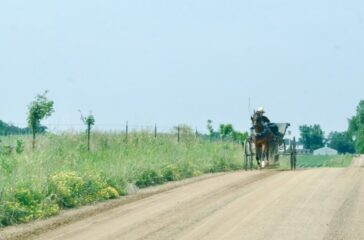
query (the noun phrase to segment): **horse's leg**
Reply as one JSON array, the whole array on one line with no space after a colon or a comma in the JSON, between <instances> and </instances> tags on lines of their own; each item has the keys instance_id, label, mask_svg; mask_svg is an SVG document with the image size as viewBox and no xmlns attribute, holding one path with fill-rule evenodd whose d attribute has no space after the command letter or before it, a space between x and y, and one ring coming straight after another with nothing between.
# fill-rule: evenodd
<instances>
[{"instance_id":1,"label":"horse's leg","mask_svg":"<svg viewBox=\"0 0 364 240\"><path fill-rule=\"evenodd\" d=\"M256 158L257 164L261 169L261 162L260 164L261 154L261 146L260 144L256 144Z\"/></svg>"},{"instance_id":2,"label":"horse's leg","mask_svg":"<svg viewBox=\"0 0 364 240\"><path fill-rule=\"evenodd\" d=\"M269 145L270 144L266 143L265 150L265 159L267 163L267 166L269 166Z\"/></svg>"}]
</instances>

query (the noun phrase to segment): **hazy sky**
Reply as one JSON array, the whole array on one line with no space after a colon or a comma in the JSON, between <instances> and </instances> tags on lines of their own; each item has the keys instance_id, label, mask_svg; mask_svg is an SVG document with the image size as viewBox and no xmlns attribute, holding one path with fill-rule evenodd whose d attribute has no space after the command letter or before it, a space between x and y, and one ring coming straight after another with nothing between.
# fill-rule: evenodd
<instances>
[{"instance_id":1,"label":"hazy sky","mask_svg":"<svg viewBox=\"0 0 364 240\"><path fill-rule=\"evenodd\" d=\"M359 100L364 98L364 0L307 0L303 1L275 0L182 0L178 1L164 0L104 0L100 1L84 0L31 0L0 0L0 61L1 101L0 120L20 124L26 124L27 106L37 93L49 90L49 98L55 101L55 114L44 123L59 125L55 128L77 128L80 123L78 108L84 112L93 111L98 128L120 128L128 120L132 126L146 126L156 124L167 129L179 123L185 123L204 131L207 119L211 119L216 123L232 123L237 129L248 130L250 126L249 112L248 108L250 99L252 109L263 106L273 122L291 122L294 134L301 124L320 124L326 133L336 130L341 131L347 129L347 118L353 115Z\"/></svg>"}]
</instances>

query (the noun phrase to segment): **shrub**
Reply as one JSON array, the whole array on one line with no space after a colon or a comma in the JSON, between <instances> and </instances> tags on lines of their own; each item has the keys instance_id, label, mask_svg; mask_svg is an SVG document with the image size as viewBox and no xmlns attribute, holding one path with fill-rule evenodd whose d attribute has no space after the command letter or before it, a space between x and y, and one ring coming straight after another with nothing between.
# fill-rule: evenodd
<instances>
[{"instance_id":1,"label":"shrub","mask_svg":"<svg viewBox=\"0 0 364 240\"><path fill-rule=\"evenodd\" d=\"M79 176L74 172L61 172L51 177L49 182L49 195L54 195L58 204L63 208L70 208L102 200L113 198L118 198L120 194L117 189L116 189L108 183L108 180L102 174L92 173L82 176L84 177Z\"/></svg>"},{"instance_id":2,"label":"shrub","mask_svg":"<svg viewBox=\"0 0 364 240\"><path fill-rule=\"evenodd\" d=\"M136 179L137 179L135 184L140 188L156 185L164 183L164 180L160 173L155 170L150 169L142 172Z\"/></svg>"},{"instance_id":3,"label":"shrub","mask_svg":"<svg viewBox=\"0 0 364 240\"><path fill-rule=\"evenodd\" d=\"M106 200L109 199L115 199L120 197L119 193L118 192L115 188L108 186L108 187L101 189L98 193L98 195L102 198Z\"/></svg>"},{"instance_id":4,"label":"shrub","mask_svg":"<svg viewBox=\"0 0 364 240\"><path fill-rule=\"evenodd\" d=\"M175 181L181 179L180 172L179 174L178 167L174 165L168 165L162 169L162 175L164 179L164 180L169 181Z\"/></svg>"},{"instance_id":5,"label":"shrub","mask_svg":"<svg viewBox=\"0 0 364 240\"><path fill-rule=\"evenodd\" d=\"M111 179L107 179L107 184L115 189L116 189L120 196L124 196L127 195L127 189L126 191L127 185L127 184L125 180L121 178L115 178Z\"/></svg>"},{"instance_id":6,"label":"shrub","mask_svg":"<svg viewBox=\"0 0 364 240\"><path fill-rule=\"evenodd\" d=\"M81 193L85 188L85 184L82 178L78 176L75 172L61 172L51 177L49 181L49 195L54 194L58 203L62 207L69 208L81 205Z\"/></svg>"},{"instance_id":7,"label":"shrub","mask_svg":"<svg viewBox=\"0 0 364 240\"><path fill-rule=\"evenodd\" d=\"M199 171L197 166L189 162L185 162L187 163L182 163L178 165L178 170L181 177L182 178L187 178L200 175L203 173L200 171Z\"/></svg>"},{"instance_id":8,"label":"shrub","mask_svg":"<svg viewBox=\"0 0 364 240\"><path fill-rule=\"evenodd\" d=\"M21 140L16 140L16 145L15 149L17 154L21 154L24 150L24 142Z\"/></svg>"},{"instance_id":9,"label":"shrub","mask_svg":"<svg viewBox=\"0 0 364 240\"><path fill-rule=\"evenodd\" d=\"M45 197L42 193L26 187L17 187L12 193L13 197L5 201L2 201L0 205L0 225L5 226L20 223L26 223L36 219L39 219L47 217L58 214L60 209L58 205L53 201Z\"/></svg>"}]
</instances>

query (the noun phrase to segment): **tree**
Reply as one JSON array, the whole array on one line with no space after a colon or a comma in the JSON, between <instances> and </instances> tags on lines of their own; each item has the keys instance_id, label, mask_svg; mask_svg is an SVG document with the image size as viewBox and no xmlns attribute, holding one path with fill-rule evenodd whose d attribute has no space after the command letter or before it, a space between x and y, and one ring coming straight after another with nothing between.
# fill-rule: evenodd
<instances>
[{"instance_id":1,"label":"tree","mask_svg":"<svg viewBox=\"0 0 364 240\"><path fill-rule=\"evenodd\" d=\"M232 124L220 124L220 134L222 138L222 140L226 139L226 137L231 137L234 131Z\"/></svg>"},{"instance_id":2,"label":"tree","mask_svg":"<svg viewBox=\"0 0 364 240\"><path fill-rule=\"evenodd\" d=\"M80 111L81 115L81 119L83 123L87 126L86 133L87 131L87 136L88 142L87 140L88 146L87 144L88 148L88 151L90 151L90 145L91 129L92 127L95 123L95 119L91 112L90 112L88 116L84 117Z\"/></svg>"},{"instance_id":3,"label":"tree","mask_svg":"<svg viewBox=\"0 0 364 240\"><path fill-rule=\"evenodd\" d=\"M355 151L355 147L354 142L351 136L348 132L333 132L329 134L328 141L328 146L332 148L337 150L340 153L354 153Z\"/></svg>"},{"instance_id":4,"label":"tree","mask_svg":"<svg viewBox=\"0 0 364 240\"><path fill-rule=\"evenodd\" d=\"M212 126L212 120L209 119L207 122L207 128L211 137L212 134L213 136L214 130Z\"/></svg>"},{"instance_id":5,"label":"tree","mask_svg":"<svg viewBox=\"0 0 364 240\"><path fill-rule=\"evenodd\" d=\"M351 138L356 140L355 141L355 149L357 153L364 153L364 100L361 100L358 105L356 109L356 115L349 119L348 133Z\"/></svg>"},{"instance_id":6,"label":"tree","mask_svg":"<svg viewBox=\"0 0 364 240\"><path fill-rule=\"evenodd\" d=\"M304 146L304 148L308 149L312 151L316 149L320 148L324 146L324 133L319 125L316 124L312 126L305 125L299 126L300 134L301 135L300 142L302 142Z\"/></svg>"},{"instance_id":7,"label":"tree","mask_svg":"<svg viewBox=\"0 0 364 240\"><path fill-rule=\"evenodd\" d=\"M246 132L242 132L234 131L232 135L233 141L241 143L244 143L246 139L247 139L249 134Z\"/></svg>"},{"instance_id":8,"label":"tree","mask_svg":"<svg viewBox=\"0 0 364 240\"><path fill-rule=\"evenodd\" d=\"M35 99L35 100L32 101L28 107L29 110L28 115L28 123L30 130L31 128L33 138L32 141L32 147L34 151L35 147L36 135L39 129L40 127L41 129L40 121L47 117L51 116L51 115L54 111L53 104L54 106L54 102L47 99L46 95L48 91L46 91L42 94L38 94Z\"/></svg>"},{"instance_id":9,"label":"tree","mask_svg":"<svg viewBox=\"0 0 364 240\"><path fill-rule=\"evenodd\" d=\"M207 128L209 133L210 141L213 139L215 139L219 138L219 133L214 131L212 124L213 122L212 120L208 120L207 123Z\"/></svg>"}]
</instances>

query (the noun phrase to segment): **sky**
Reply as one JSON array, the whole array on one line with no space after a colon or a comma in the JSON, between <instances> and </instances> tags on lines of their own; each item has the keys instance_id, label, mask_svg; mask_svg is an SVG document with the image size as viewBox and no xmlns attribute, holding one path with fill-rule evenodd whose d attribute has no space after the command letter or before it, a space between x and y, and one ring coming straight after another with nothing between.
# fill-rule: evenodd
<instances>
[{"instance_id":1,"label":"sky","mask_svg":"<svg viewBox=\"0 0 364 240\"><path fill-rule=\"evenodd\" d=\"M298 126L305 124L320 124L325 133L346 130L348 118L355 114L356 106L364 96L364 0L307 0L303 1L281 0L185 0L181 1L159 0L76 0L0 0L0 119L21 126L26 125L27 107L37 94L49 90L48 97L55 102L55 113L44 122L53 130L76 129L82 127L79 110L86 114L90 111L95 115L97 129L122 129L127 120L131 127L144 128L157 124L159 128L167 130L178 124L185 123L202 132L206 131L206 120L212 119L216 128L220 123L232 123L237 130L247 131L250 127L250 113L262 105L272 122L289 122L294 136L299 133Z\"/></svg>"}]
</instances>

